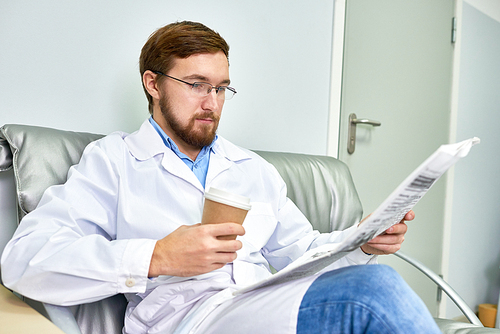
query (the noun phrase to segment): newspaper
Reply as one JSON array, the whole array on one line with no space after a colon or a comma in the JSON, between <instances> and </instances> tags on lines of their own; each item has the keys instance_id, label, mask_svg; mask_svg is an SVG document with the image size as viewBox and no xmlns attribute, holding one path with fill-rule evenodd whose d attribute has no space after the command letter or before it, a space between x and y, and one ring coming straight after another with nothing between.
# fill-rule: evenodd
<instances>
[{"instance_id":1,"label":"newspaper","mask_svg":"<svg viewBox=\"0 0 500 334\"><path fill-rule=\"evenodd\" d=\"M455 144L443 145L409 175L377 209L359 225L357 229L340 243L322 245L309 251L282 270L268 278L234 292L233 295L239 295L249 291L272 285L279 284L311 275L316 273L382 233L394 224L400 222L403 218L426 193L439 178L456 162L467 155L472 147L480 142L479 138L475 137Z\"/></svg>"}]
</instances>

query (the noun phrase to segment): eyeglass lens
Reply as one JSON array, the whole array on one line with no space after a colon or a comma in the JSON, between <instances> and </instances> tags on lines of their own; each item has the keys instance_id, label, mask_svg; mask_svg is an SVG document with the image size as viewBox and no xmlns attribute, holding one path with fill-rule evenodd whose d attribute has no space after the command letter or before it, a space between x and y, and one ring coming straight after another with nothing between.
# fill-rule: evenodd
<instances>
[{"instance_id":1,"label":"eyeglass lens","mask_svg":"<svg viewBox=\"0 0 500 334\"><path fill-rule=\"evenodd\" d=\"M196 94L203 95L209 95L214 87L211 85L207 83L195 83L192 85L192 89ZM227 100L231 99L234 95L234 92L229 89L225 87L215 87L217 96L218 98L223 100Z\"/></svg>"}]
</instances>

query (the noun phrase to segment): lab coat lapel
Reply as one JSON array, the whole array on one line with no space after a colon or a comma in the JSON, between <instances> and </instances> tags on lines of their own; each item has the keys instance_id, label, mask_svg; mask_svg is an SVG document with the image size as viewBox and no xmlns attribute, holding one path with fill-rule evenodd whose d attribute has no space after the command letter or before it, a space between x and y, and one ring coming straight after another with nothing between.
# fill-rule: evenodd
<instances>
[{"instance_id":1,"label":"lab coat lapel","mask_svg":"<svg viewBox=\"0 0 500 334\"><path fill-rule=\"evenodd\" d=\"M209 166L206 181L206 188L208 189L213 179L217 176L222 173L226 170L230 168L233 163L232 161L228 160L225 156L217 154L212 154L211 153Z\"/></svg>"},{"instance_id":2,"label":"lab coat lapel","mask_svg":"<svg viewBox=\"0 0 500 334\"><path fill-rule=\"evenodd\" d=\"M210 157L210 162L206 182L207 190L214 179L225 171L229 169L234 163L242 160L251 159L251 156L241 148L227 141L223 138L219 136L217 140L212 149L212 153Z\"/></svg>"},{"instance_id":3,"label":"lab coat lapel","mask_svg":"<svg viewBox=\"0 0 500 334\"><path fill-rule=\"evenodd\" d=\"M180 178L193 185L202 192L205 192L200 182L194 173L189 168L174 152L169 149L168 148L165 152L161 163L164 169L171 174Z\"/></svg>"}]
</instances>

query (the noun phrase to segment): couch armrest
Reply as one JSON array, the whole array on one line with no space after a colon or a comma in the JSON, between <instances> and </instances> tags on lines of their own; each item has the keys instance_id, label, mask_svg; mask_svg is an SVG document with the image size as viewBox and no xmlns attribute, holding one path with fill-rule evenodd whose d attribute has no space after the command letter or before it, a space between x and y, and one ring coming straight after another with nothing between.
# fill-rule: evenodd
<instances>
[{"instance_id":1,"label":"couch armrest","mask_svg":"<svg viewBox=\"0 0 500 334\"><path fill-rule=\"evenodd\" d=\"M62 306L58 306L50 304L43 304L44 307L50 320L66 334L81 334L81 332L74 315L70 309L70 308Z\"/></svg>"}]
</instances>

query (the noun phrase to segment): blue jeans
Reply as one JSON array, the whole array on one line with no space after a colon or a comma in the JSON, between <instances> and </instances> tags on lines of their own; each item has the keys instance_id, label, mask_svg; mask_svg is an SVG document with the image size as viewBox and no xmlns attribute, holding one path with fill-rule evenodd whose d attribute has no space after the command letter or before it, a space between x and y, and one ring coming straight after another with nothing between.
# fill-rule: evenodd
<instances>
[{"instance_id":1,"label":"blue jeans","mask_svg":"<svg viewBox=\"0 0 500 334\"><path fill-rule=\"evenodd\" d=\"M441 333L425 305L400 276L390 267L383 265L361 265L343 268L325 273L318 277L309 288L304 296L299 309L297 328L297 334L344 333L403 333L407 334L420 333Z\"/></svg>"}]
</instances>

